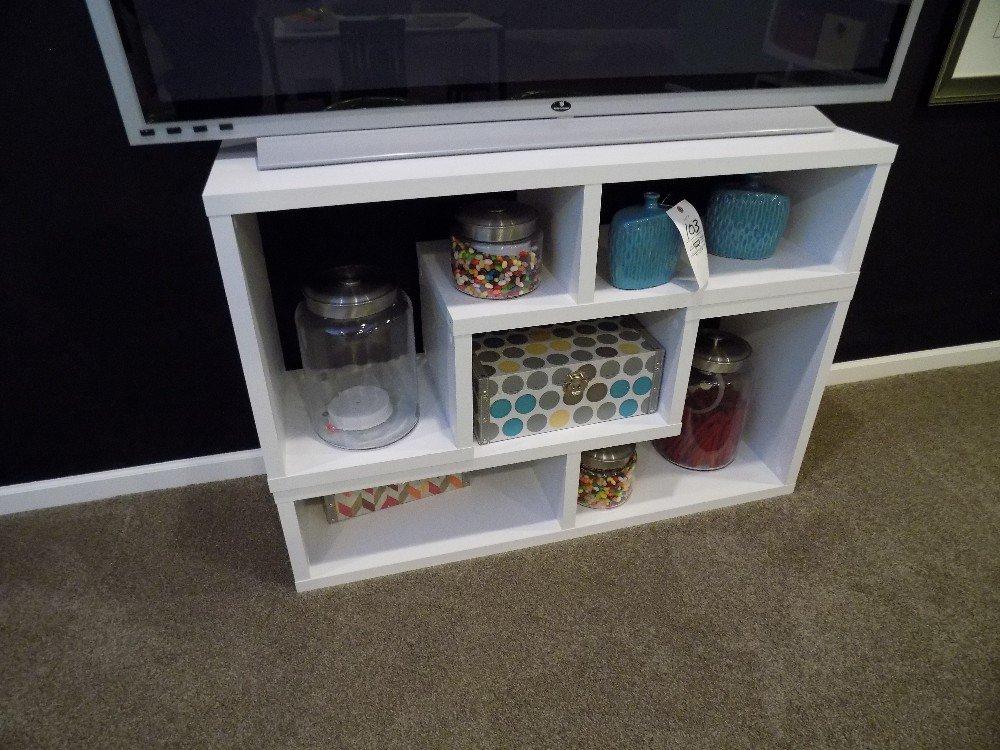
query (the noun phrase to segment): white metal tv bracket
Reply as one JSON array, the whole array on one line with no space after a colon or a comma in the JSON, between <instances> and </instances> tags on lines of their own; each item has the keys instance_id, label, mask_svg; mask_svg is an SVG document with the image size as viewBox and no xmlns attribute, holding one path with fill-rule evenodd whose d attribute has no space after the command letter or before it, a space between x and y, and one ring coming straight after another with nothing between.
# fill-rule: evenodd
<instances>
[{"instance_id":1,"label":"white metal tv bracket","mask_svg":"<svg viewBox=\"0 0 1000 750\"><path fill-rule=\"evenodd\" d=\"M406 127L263 137L257 139L257 166L262 170L437 156L670 141L830 132L836 126L815 107L770 108L601 116L570 117Z\"/></svg>"}]
</instances>

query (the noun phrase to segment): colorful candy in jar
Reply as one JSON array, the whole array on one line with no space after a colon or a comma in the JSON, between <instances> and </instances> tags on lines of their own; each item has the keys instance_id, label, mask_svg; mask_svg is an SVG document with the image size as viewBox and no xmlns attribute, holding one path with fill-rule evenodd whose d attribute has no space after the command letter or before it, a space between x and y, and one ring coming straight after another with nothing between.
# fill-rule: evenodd
<instances>
[{"instance_id":1,"label":"colorful candy in jar","mask_svg":"<svg viewBox=\"0 0 1000 750\"><path fill-rule=\"evenodd\" d=\"M725 385L726 393L717 403L707 390L690 395L683 412L681 434L674 438L667 438L657 442L657 449L671 462L686 468L701 470L712 470L726 467L735 459L747 413L748 402L745 394L732 387L732 382Z\"/></svg>"},{"instance_id":2,"label":"colorful candy in jar","mask_svg":"<svg viewBox=\"0 0 1000 750\"><path fill-rule=\"evenodd\" d=\"M605 510L615 508L628 501L632 491L632 474L636 461L635 443L585 452L581 456L581 469L578 490L578 504L590 508Z\"/></svg>"},{"instance_id":3,"label":"colorful candy in jar","mask_svg":"<svg viewBox=\"0 0 1000 750\"><path fill-rule=\"evenodd\" d=\"M538 255L534 249L521 249L514 255L489 255L458 239L452 238L452 268L456 285L459 290L471 296L490 299L507 299L521 296L537 288L539 280L539 270Z\"/></svg>"},{"instance_id":4,"label":"colorful candy in jar","mask_svg":"<svg viewBox=\"0 0 1000 750\"><path fill-rule=\"evenodd\" d=\"M451 265L456 287L465 294L483 299L507 299L519 297L536 289L540 280L542 235L537 211L531 207L518 202L489 200L471 204L458 213L451 245Z\"/></svg>"}]
</instances>

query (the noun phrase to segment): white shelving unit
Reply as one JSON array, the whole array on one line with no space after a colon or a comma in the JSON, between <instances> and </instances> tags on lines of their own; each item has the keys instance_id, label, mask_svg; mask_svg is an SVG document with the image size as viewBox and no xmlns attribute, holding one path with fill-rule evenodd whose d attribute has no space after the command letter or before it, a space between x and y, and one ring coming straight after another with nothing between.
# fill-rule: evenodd
<instances>
[{"instance_id":1,"label":"white shelving unit","mask_svg":"<svg viewBox=\"0 0 1000 750\"><path fill-rule=\"evenodd\" d=\"M225 147L219 153L204 194L271 489L277 504L297 589L311 589L588 534L792 492L895 149L892 144L840 129L828 133L515 152L282 170L259 171L250 147ZM546 271L538 291L514 301L480 301L461 294L451 284L446 240L418 245L424 349L421 367L419 424L409 436L380 450L353 452L330 447L312 434L298 391L298 373L285 370L256 215L263 212L512 190L547 215ZM479 446L473 441L472 334L625 314L636 314L666 348L658 412ZM604 184L759 172L792 197L792 219L784 242L771 260L745 263L710 256L711 281L703 291L684 275L661 287L638 291L615 290L601 275L601 198ZM718 317L753 345L756 379L753 406L737 461L719 472L689 472L663 461L644 441L677 434L699 321ZM457 471L470 472L470 487L334 525L326 523L319 496ZM633 499L617 510L578 509L575 500L581 450L640 441Z\"/></svg>"}]
</instances>

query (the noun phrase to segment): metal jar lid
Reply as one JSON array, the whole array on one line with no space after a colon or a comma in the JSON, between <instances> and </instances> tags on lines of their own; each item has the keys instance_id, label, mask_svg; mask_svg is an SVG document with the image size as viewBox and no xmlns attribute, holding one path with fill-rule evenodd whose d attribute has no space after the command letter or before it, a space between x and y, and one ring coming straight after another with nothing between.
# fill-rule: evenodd
<instances>
[{"instance_id":1,"label":"metal jar lid","mask_svg":"<svg viewBox=\"0 0 1000 750\"><path fill-rule=\"evenodd\" d=\"M367 317L390 307L396 299L398 290L397 286L380 275L375 268L363 265L349 265L332 268L320 274L303 288L306 306L312 312L322 317L341 320L349 320Z\"/></svg>"},{"instance_id":2,"label":"metal jar lid","mask_svg":"<svg viewBox=\"0 0 1000 750\"><path fill-rule=\"evenodd\" d=\"M520 241L530 237L537 231L539 220L539 212L531 206L515 201L485 200L472 203L464 207L456 214L455 218L460 236L473 241L493 243L506 243Z\"/></svg>"},{"instance_id":3,"label":"metal jar lid","mask_svg":"<svg viewBox=\"0 0 1000 750\"><path fill-rule=\"evenodd\" d=\"M742 368L752 352L750 345L743 339L733 334L717 329L707 329L699 332L696 341L693 364L695 368L707 372L723 374L735 372Z\"/></svg>"},{"instance_id":4,"label":"metal jar lid","mask_svg":"<svg viewBox=\"0 0 1000 750\"><path fill-rule=\"evenodd\" d=\"M581 456L581 464L584 468L605 470L624 468L630 461L636 453L636 444L627 444L583 452Z\"/></svg>"}]
</instances>

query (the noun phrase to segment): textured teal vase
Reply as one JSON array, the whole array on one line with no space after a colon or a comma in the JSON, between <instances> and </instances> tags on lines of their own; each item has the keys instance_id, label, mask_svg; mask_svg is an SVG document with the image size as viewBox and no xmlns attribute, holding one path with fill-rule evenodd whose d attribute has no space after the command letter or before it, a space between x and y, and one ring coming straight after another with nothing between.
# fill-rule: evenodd
<instances>
[{"instance_id":1,"label":"textured teal vase","mask_svg":"<svg viewBox=\"0 0 1000 750\"><path fill-rule=\"evenodd\" d=\"M710 200L706 218L706 229L708 249L711 254L728 258L748 260L766 259L773 255L786 229L789 217L790 205L789 197L767 187L756 178L752 178L743 186L723 188L715 191Z\"/></svg>"},{"instance_id":2,"label":"textured teal vase","mask_svg":"<svg viewBox=\"0 0 1000 750\"><path fill-rule=\"evenodd\" d=\"M610 283L615 287L628 290L649 288L663 284L670 280L676 268L681 237L670 217L658 202L660 196L655 193L644 193L644 205L631 206L620 210L613 217L609 235Z\"/></svg>"}]
</instances>

